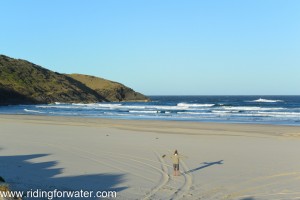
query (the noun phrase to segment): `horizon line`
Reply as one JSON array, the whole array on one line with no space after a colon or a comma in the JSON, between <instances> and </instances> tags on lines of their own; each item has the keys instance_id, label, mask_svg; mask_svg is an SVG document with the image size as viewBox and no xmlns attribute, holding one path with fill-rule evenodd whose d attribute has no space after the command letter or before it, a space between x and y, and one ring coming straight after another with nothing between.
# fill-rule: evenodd
<instances>
[{"instance_id":1,"label":"horizon line","mask_svg":"<svg viewBox=\"0 0 300 200\"><path fill-rule=\"evenodd\" d=\"M283 94L285 95L279 94L270 94L272 95L268 94L227 94L229 95L225 94L213 94L209 95L209 94L181 94L182 95L178 94L164 95L165 94L153 95L144 94L144 95L149 96L300 96L300 94Z\"/></svg>"}]
</instances>

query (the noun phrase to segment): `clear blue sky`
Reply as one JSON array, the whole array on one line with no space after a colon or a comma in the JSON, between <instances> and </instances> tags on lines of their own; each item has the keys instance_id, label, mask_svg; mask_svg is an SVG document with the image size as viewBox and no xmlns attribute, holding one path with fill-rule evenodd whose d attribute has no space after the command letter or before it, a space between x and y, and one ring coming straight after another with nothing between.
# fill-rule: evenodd
<instances>
[{"instance_id":1,"label":"clear blue sky","mask_svg":"<svg viewBox=\"0 0 300 200\"><path fill-rule=\"evenodd\" d=\"M25 59L55 71L63 73L80 73L98 76L119 82L147 95L170 95L174 94L183 95L210 95L293 94L300 95L300 1L296 0L196 0L134 0L42 0L1 0L1 6L0 53L11 57Z\"/></svg>"}]
</instances>

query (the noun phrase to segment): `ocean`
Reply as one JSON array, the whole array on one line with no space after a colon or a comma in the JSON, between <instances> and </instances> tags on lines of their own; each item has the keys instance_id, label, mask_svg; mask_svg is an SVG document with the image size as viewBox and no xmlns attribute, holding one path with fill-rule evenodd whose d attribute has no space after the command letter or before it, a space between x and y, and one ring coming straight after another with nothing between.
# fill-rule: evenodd
<instances>
[{"instance_id":1,"label":"ocean","mask_svg":"<svg viewBox=\"0 0 300 200\"><path fill-rule=\"evenodd\" d=\"M152 102L128 102L106 103L96 103L90 104L76 103L70 104L59 102L54 104L38 105L27 105L5 106L0 107L0 114L15 114L38 115L61 116L71 116L78 117L99 118L122 119L147 120L162 120L185 121L211 122L232 123L276 124L285 125L300 125L300 96L149 96Z\"/></svg>"}]
</instances>

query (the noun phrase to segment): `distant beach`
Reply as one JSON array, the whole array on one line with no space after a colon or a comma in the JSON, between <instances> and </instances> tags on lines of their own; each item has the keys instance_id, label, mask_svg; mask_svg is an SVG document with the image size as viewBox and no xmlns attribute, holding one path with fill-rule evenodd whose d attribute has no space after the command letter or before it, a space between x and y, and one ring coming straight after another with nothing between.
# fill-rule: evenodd
<instances>
[{"instance_id":1,"label":"distant beach","mask_svg":"<svg viewBox=\"0 0 300 200\"><path fill-rule=\"evenodd\" d=\"M98 119L55 116L7 115L0 115L0 153L0 171L13 190L27 190L32 189L51 190L55 189L71 191L82 189L95 191L100 190L112 190L117 191L117 199L125 200L134 199L240 199L297 199L299 195L300 160L298 159L300 139L300 127L294 126L208 123L171 121ZM180 166L181 176L175 178L172 174L172 164L169 157L176 148L180 154L188 157L181 160Z\"/></svg>"}]
</instances>

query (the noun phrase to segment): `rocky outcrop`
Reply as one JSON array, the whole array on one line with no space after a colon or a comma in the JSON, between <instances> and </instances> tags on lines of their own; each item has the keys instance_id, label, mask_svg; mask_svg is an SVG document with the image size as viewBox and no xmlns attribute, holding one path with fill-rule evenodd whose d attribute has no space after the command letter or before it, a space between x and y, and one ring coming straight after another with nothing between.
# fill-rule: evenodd
<instances>
[{"instance_id":1,"label":"rocky outcrop","mask_svg":"<svg viewBox=\"0 0 300 200\"><path fill-rule=\"evenodd\" d=\"M9 187L7 183L6 184L4 178L0 176L0 191L2 194L7 193L5 194L11 193L11 189L10 191ZM21 198L19 197L4 197L0 196L0 200L21 200Z\"/></svg>"}]
</instances>

